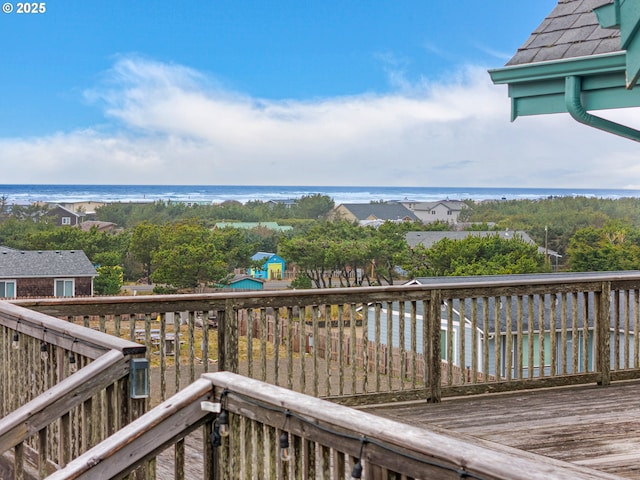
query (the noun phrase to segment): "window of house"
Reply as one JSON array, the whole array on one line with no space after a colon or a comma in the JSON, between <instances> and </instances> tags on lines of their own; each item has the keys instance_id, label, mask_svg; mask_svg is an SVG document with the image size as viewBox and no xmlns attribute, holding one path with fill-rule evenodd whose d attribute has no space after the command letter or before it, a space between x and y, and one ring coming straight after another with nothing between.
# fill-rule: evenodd
<instances>
[{"instance_id":1,"label":"window of house","mask_svg":"<svg viewBox=\"0 0 640 480\"><path fill-rule=\"evenodd\" d=\"M452 213L449 209L449 211L447 211L447 215L452 215Z\"/></svg>"},{"instance_id":2,"label":"window of house","mask_svg":"<svg viewBox=\"0 0 640 480\"><path fill-rule=\"evenodd\" d=\"M61 222L62 220L62 225L71 225L71 217L62 217Z\"/></svg>"},{"instance_id":3,"label":"window of house","mask_svg":"<svg viewBox=\"0 0 640 480\"><path fill-rule=\"evenodd\" d=\"M10 281L0 281L0 298L16 298L16 282L12 280Z\"/></svg>"},{"instance_id":4,"label":"window of house","mask_svg":"<svg viewBox=\"0 0 640 480\"><path fill-rule=\"evenodd\" d=\"M74 297L74 279L56 279L55 282L55 297Z\"/></svg>"},{"instance_id":5,"label":"window of house","mask_svg":"<svg viewBox=\"0 0 640 480\"><path fill-rule=\"evenodd\" d=\"M431 213L432 215L436 215L436 211L434 210L432 210Z\"/></svg>"}]
</instances>

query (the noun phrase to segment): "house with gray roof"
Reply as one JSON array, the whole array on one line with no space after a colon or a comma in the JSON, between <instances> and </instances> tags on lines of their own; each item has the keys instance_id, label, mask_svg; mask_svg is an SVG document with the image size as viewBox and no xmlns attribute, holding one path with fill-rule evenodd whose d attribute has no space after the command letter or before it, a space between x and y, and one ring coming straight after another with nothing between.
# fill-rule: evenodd
<instances>
[{"instance_id":1,"label":"house with gray roof","mask_svg":"<svg viewBox=\"0 0 640 480\"><path fill-rule=\"evenodd\" d=\"M407 232L405 238L410 248L414 249L418 244L430 249L436 243L444 239L455 240L463 240L470 236L483 237L498 236L504 240L510 240L516 238L521 240L528 244L537 246L539 253L556 259L556 263L561 258L560 254L552 250L537 245L535 241L524 231L516 231L505 230L501 231L423 231Z\"/></svg>"},{"instance_id":2,"label":"house with gray roof","mask_svg":"<svg viewBox=\"0 0 640 480\"><path fill-rule=\"evenodd\" d=\"M0 298L57 297L91 296L93 292L93 279L98 275L96 270L83 251L77 250L33 251L16 250L5 247L0 247Z\"/></svg>"},{"instance_id":3,"label":"house with gray roof","mask_svg":"<svg viewBox=\"0 0 640 480\"><path fill-rule=\"evenodd\" d=\"M452 224L457 224L459 215L467 206L464 202L457 200L440 200L442 201L428 202L402 201L401 203L415 214L423 223L444 222Z\"/></svg>"},{"instance_id":4,"label":"house with gray roof","mask_svg":"<svg viewBox=\"0 0 640 480\"><path fill-rule=\"evenodd\" d=\"M640 142L640 131L595 115L589 111L640 106L640 88L635 88L640 75L640 32L640 18L637 1L611 0L559 0L556 6L534 31L504 67L488 71L494 84L508 85L511 102L511 120L520 116L558 113L568 113L577 121L586 125Z\"/></svg>"},{"instance_id":5,"label":"house with gray roof","mask_svg":"<svg viewBox=\"0 0 640 480\"><path fill-rule=\"evenodd\" d=\"M372 221L389 221L400 222L410 221L420 221L419 217L405 206L399 203L379 203L357 204L341 204L334 208L330 215L331 220L344 220L352 222L357 222L361 224L368 224Z\"/></svg>"},{"instance_id":6,"label":"house with gray roof","mask_svg":"<svg viewBox=\"0 0 640 480\"><path fill-rule=\"evenodd\" d=\"M557 295L525 295L520 300L512 296L442 299L440 314L441 360L462 369L473 364L473 355L481 373L500 378L510 375L515 378L519 369L523 371L523 378L541 375L562 374L560 362L552 363L551 358L570 357L575 347L579 363L575 366L567 365L567 374L583 371L586 361L587 371L592 369L595 334L595 298L592 291L581 295L566 295L563 303L559 303ZM406 302L393 302L380 305L368 305L368 338L380 338L381 343L397 348L403 343L406 353L415 348L418 354L423 354L423 327L426 316L423 302L416 302L413 306ZM523 280L562 282L606 274L602 272L582 272L578 273L560 273L451 277L419 277L405 284L422 286L450 284L463 284L480 280L502 282L511 281L515 284ZM623 301L612 292L609 332L611 344L629 341L630 353L633 357L635 332L622 328L617 322L615 312L621 308L631 308L633 316L638 314L634 290L628 307L623 307ZM531 356L527 350L520 358L514 348L513 336L522 335L526 340L522 343L533 348ZM567 322L568 312L582 312L574 327L563 336L562 325ZM488 371L482 370L484 356L488 356ZM612 348L610 362L616 363L616 352ZM376 308L380 309L379 324L375 324ZM623 352L618 348L618 361L623 362ZM522 321L522 329L517 328L518 316ZM412 308L415 308L415 326L413 320ZM621 275L632 275L630 271ZM550 348L555 348L554 356Z\"/></svg>"}]
</instances>

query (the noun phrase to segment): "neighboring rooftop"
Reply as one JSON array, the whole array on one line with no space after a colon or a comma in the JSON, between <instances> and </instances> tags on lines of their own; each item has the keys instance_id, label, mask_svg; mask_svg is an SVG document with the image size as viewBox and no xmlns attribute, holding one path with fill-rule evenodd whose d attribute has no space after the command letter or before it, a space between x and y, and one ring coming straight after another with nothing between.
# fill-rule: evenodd
<instances>
[{"instance_id":1,"label":"neighboring rooftop","mask_svg":"<svg viewBox=\"0 0 640 480\"><path fill-rule=\"evenodd\" d=\"M484 238L485 237L498 236L505 240L510 240L516 238L521 240L528 244L537 246L536 242L524 231L501 231L423 231L409 232L404 236L410 248L414 248L418 245L422 245L426 248L430 248L436 243L446 238L453 241L460 241L472 236ZM545 254L556 257L561 257L557 252L538 246L538 253Z\"/></svg>"},{"instance_id":2,"label":"neighboring rooftop","mask_svg":"<svg viewBox=\"0 0 640 480\"><path fill-rule=\"evenodd\" d=\"M26 251L16 250L5 247L0 247L0 278L54 277L62 276L69 277L97 276L96 270L83 251L79 250L33 251Z\"/></svg>"}]
</instances>

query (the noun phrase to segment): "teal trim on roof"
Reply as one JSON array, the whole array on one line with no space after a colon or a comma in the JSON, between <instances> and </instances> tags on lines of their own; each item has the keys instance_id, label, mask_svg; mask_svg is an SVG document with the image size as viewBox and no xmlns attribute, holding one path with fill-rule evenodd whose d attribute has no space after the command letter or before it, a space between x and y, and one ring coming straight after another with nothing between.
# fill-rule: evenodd
<instances>
[{"instance_id":1,"label":"teal trim on roof","mask_svg":"<svg viewBox=\"0 0 640 480\"><path fill-rule=\"evenodd\" d=\"M505 67L490 70L489 74L494 84L505 84L509 86L508 94L511 99L511 120L521 116L569 112L566 104L576 92L567 92L567 77L579 78L581 107L587 110L640 107L640 89L632 89L640 75L640 2L627 0L559 0L556 7L523 45ZM606 130L619 135L616 130Z\"/></svg>"}]
</instances>

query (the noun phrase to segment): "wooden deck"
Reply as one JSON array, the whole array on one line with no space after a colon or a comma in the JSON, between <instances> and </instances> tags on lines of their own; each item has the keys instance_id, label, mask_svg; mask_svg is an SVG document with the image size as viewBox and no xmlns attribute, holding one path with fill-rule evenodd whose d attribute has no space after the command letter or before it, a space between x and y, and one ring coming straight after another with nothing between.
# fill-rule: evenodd
<instances>
[{"instance_id":1,"label":"wooden deck","mask_svg":"<svg viewBox=\"0 0 640 480\"><path fill-rule=\"evenodd\" d=\"M607 388L587 386L446 399L441 404L407 403L365 408L368 412L416 426L441 428L523 450L628 478L640 479L640 381L613 384Z\"/></svg>"}]
</instances>

